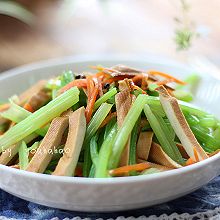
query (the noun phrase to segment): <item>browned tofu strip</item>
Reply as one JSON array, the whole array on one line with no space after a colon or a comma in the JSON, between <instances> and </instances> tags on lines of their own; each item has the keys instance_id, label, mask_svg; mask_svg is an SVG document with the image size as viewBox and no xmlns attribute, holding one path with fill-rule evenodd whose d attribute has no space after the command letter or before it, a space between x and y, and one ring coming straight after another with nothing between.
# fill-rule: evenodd
<instances>
[{"instance_id":1,"label":"browned tofu strip","mask_svg":"<svg viewBox=\"0 0 220 220\"><path fill-rule=\"evenodd\" d=\"M19 144L16 144L10 147L5 151L1 154L0 159L0 164L7 165L18 152L19 146Z\"/></svg>"},{"instance_id":2,"label":"browned tofu strip","mask_svg":"<svg viewBox=\"0 0 220 220\"><path fill-rule=\"evenodd\" d=\"M15 144L10 147L4 151L2 153L0 156L0 164L7 165L8 165L9 162L15 157L18 152L20 144L21 143L16 143L18 144ZM27 144L34 140L38 135L37 134L35 135L31 135L25 138L25 141Z\"/></svg>"},{"instance_id":3,"label":"browned tofu strip","mask_svg":"<svg viewBox=\"0 0 220 220\"><path fill-rule=\"evenodd\" d=\"M28 89L19 95L19 105L21 105L25 104L26 101L30 99L33 95L34 94L35 94L44 89L47 81L46 80L42 80L38 82Z\"/></svg>"},{"instance_id":4,"label":"browned tofu strip","mask_svg":"<svg viewBox=\"0 0 220 220\"><path fill-rule=\"evenodd\" d=\"M116 94L115 98L117 115L117 122L119 127L121 127L126 116L128 112L131 107L132 101L130 94L130 90L129 89L125 89L117 94ZM130 136L122 153L122 155L120 161L120 166L123 166L128 165L129 160L130 146Z\"/></svg>"},{"instance_id":5,"label":"browned tofu strip","mask_svg":"<svg viewBox=\"0 0 220 220\"><path fill-rule=\"evenodd\" d=\"M137 157L144 160L147 160L149 155L150 150L152 142L153 134L154 136L153 132L141 132L138 139L137 146Z\"/></svg>"},{"instance_id":6,"label":"browned tofu strip","mask_svg":"<svg viewBox=\"0 0 220 220\"><path fill-rule=\"evenodd\" d=\"M33 95L33 94L37 93L45 88L46 82L46 80L41 80L21 94L19 96L19 103L17 104L22 105L24 105L26 101L32 97ZM10 104L8 102L7 105L6 103L2 109L0 109L0 113L1 112L8 110L10 108ZM0 124L3 124L8 122L10 121L0 116Z\"/></svg>"},{"instance_id":7,"label":"browned tofu strip","mask_svg":"<svg viewBox=\"0 0 220 220\"><path fill-rule=\"evenodd\" d=\"M59 145L61 141L64 132L68 126L68 118L66 117L57 117L52 121L48 131L46 135L40 145L37 151L27 167L27 171L42 173L44 172L52 158L53 154L52 155L51 151L54 152L54 151Z\"/></svg>"},{"instance_id":8,"label":"browned tofu strip","mask_svg":"<svg viewBox=\"0 0 220 220\"><path fill-rule=\"evenodd\" d=\"M112 72L114 73L110 73L112 77L119 76L124 76L122 75L129 77L129 78L132 77L136 76L136 75L144 73L148 75L148 78L152 80L152 81L156 81L159 79L153 75L146 73L146 71L141 70L134 68L130 67L120 64L117 65L112 67L109 69L116 70ZM109 73L108 71L107 73Z\"/></svg>"},{"instance_id":9,"label":"browned tofu strip","mask_svg":"<svg viewBox=\"0 0 220 220\"><path fill-rule=\"evenodd\" d=\"M85 135L86 129L86 128L85 108L81 106L81 108L72 113L69 117L69 130L68 134L67 141L64 148L64 153L62 157L61 157L55 170L52 175L67 176L72 176L75 170L79 157L82 147Z\"/></svg>"},{"instance_id":10,"label":"browned tofu strip","mask_svg":"<svg viewBox=\"0 0 220 220\"><path fill-rule=\"evenodd\" d=\"M189 157L184 148L182 144L178 143L176 145L178 148L183 158L188 159L189 159Z\"/></svg>"},{"instance_id":11,"label":"browned tofu strip","mask_svg":"<svg viewBox=\"0 0 220 220\"><path fill-rule=\"evenodd\" d=\"M169 95L169 94L166 89L162 86L156 89L159 93L159 97L164 110L175 132L182 144L188 155L196 161L196 159L194 153L194 147L198 153L198 156L200 161L205 159L209 157L207 155L206 153L200 145L195 137L188 124L180 108L176 98Z\"/></svg>"},{"instance_id":12,"label":"browned tofu strip","mask_svg":"<svg viewBox=\"0 0 220 220\"><path fill-rule=\"evenodd\" d=\"M38 110L40 108L46 103L50 100L50 96L43 90L40 90L32 96L28 101L27 103L32 107L34 111Z\"/></svg>"},{"instance_id":13,"label":"browned tofu strip","mask_svg":"<svg viewBox=\"0 0 220 220\"><path fill-rule=\"evenodd\" d=\"M155 168L161 170L159 171L164 171L171 170L171 168L157 164L146 161L147 160L138 159L138 161L137 159L138 163L143 163L148 162L149 163L151 168Z\"/></svg>"},{"instance_id":14,"label":"browned tofu strip","mask_svg":"<svg viewBox=\"0 0 220 220\"><path fill-rule=\"evenodd\" d=\"M171 168L181 168L182 166L178 164L173 160L164 152L159 144L152 142L152 144L149 156L149 160L155 163Z\"/></svg>"}]
</instances>

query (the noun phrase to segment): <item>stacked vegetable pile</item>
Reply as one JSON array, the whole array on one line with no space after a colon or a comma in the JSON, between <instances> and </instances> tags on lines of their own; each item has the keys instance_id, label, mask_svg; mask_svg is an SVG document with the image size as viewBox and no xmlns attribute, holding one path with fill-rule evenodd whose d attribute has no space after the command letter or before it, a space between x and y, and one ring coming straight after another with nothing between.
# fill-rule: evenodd
<instances>
[{"instance_id":1,"label":"stacked vegetable pile","mask_svg":"<svg viewBox=\"0 0 220 220\"><path fill-rule=\"evenodd\" d=\"M8 103L0 104L0 164L28 171L63 176L97 177L97 178L148 174L161 172L186 166L196 163L216 154L220 146L220 122L213 116L180 100L188 101L192 100L192 94L183 90L186 83L165 73L157 71L142 71L122 65L118 65L110 68L95 66L96 74L88 73L75 74L70 71L65 72L60 76L47 80L42 80L20 95L11 97ZM175 83L180 85L178 90L171 88L170 83Z\"/></svg>"}]
</instances>

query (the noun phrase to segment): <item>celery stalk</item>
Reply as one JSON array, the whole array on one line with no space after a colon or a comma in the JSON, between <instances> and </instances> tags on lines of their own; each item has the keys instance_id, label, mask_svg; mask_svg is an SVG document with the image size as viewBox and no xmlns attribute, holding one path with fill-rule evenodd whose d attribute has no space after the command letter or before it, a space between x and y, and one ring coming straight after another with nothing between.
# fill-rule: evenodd
<instances>
[{"instance_id":1,"label":"celery stalk","mask_svg":"<svg viewBox=\"0 0 220 220\"><path fill-rule=\"evenodd\" d=\"M135 164L137 163L136 158L136 149L137 145L138 133L139 128L140 118L139 119L136 123L131 133L130 146L129 162L129 165Z\"/></svg>"},{"instance_id":2,"label":"celery stalk","mask_svg":"<svg viewBox=\"0 0 220 220\"><path fill-rule=\"evenodd\" d=\"M114 141L117 131L117 124L114 125L114 126L109 133L109 134L105 140L104 141L100 149L99 154L97 165L95 173L95 177L97 178L101 178L108 177L108 173L107 171L109 159L112 151L112 147L114 143Z\"/></svg>"},{"instance_id":3,"label":"celery stalk","mask_svg":"<svg viewBox=\"0 0 220 220\"><path fill-rule=\"evenodd\" d=\"M0 139L0 152L1 152L6 149L10 146L20 141L24 138L51 121L54 118L58 116L63 112L79 101L79 90L75 87L67 91L38 110L7 131Z\"/></svg>"},{"instance_id":4,"label":"celery stalk","mask_svg":"<svg viewBox=\"0 0 220 220\"><path fill-rule=\"evenodd\" d=\"M27 168L29 161L28 157L29 155L29 151L25 142L23 140L20 146L18 151L19 155L19 161L20 169L25 170Z\"/></svg>"},{"instance_id":5,"label":"celery stalk","mask_svg":"<svg viewBox=\"0 0 220 220\"><path fill-rule=\"evenodd\" d=\"M213 117L203 117L205 118L201 118L199 121L199 124L204 127L206 127L215 128L217 125L217 120Z\"/></svg>"},{"instance_id":6,"label":"celery stalk","mask_svg":"<svg viewBox=\"0 0 220 220\"><path fill-rule=\"evenodd\" d=\"M200 109L195 107L192 105L188 103L181 101L178 100L178 102L182 111L183 111L185 115L185 113L189 113L193 115L200 116L202 117L207 115L207 113ZM147 99L147 105L148 103L151 107L151 104L155 109L155 107L160 108L162 109L161 102L160 104L159 97L148 96Z\"/></svg>"},{"instance_id":7,"label":"celery stalk","mask_svg":"<svg viewBox=\"0 0 220 220\"><path fill-rule=\"evenodd\" d=\"M111 130L115 124L116 122L116 118L113 118L106 126L104 132L104 139L102 140L105 140L109 134Z\"/></svg>"},{"instance_id":8,"label":"celery stalk","mask_svg":"<svg viewBox=\"0 0 220 220\"><path fill-rule=\"evenodd\" d=\"M130 134L136 122L141 114L142 111L147 100L147 96L142 94L140 94L137 98L126 116L122 126L118 131L115 142L113 148L109 163L109 168L112 169L116 168L118 166L120 159L122 153L127 141Z\"/></svg>"},{"instance_id":9,"label":"celery stalk","mask_svg":"<svg viewBox=\"0 0 220 220\"><path fill-rule=\"evenodd\" d=\"M89 143L91 139L98 129L103 121L111 110L112 106L111 104L103 103L98 109L92 118L87 128L85 138L83 145L83 149L85 149L84 154L83 174L86 177L88 177L92 163L90 154L90 150Z\"/></svg>"},{"instance_id":10,"label":"celery stalk","mask_svg":"<svg viewBox=\"0 0 220 220\"><path fill-rule=\"evenodd\" d=\"M93 164L90 170L89 174L89 178L94 178L95 174L95 165Z\"/></svg>"},{"instance_id":11,"label":"celery stalk","mask_svg":"<svg viewBox=\"0 0 220 220\"><path fill-rule=\"evenodd\" d=\"M32 146L28 148L29 152L34 151L39 147L39 142L35 142Z\"/></svg>"},{"instance_id":12,"label":"celery stalk","mask_svg":"<svg viewBox=\"0 0 220 220\"><path fill-rule=\"evenodd\" d=\"M89 124L88 125L86 133L85 141L90 140L91 138L95 133L98 129L101 124L106 117L110 111L112 107L112 105L111 104L103 103L96 112L92 118Z\"/></svg>"},{"instance_id":13,"label":"celery stalk","mask_svg":"<svg viewBox=\"0 0 220 220\"><path fill-rule=\"evenodd\" d=\"M10 108L2 113L1 114L0 113L1 117L11 120L13 122L18 123L26 118L32 114L32 113L19 106L13 102L11 100L10 107Z\"/></svg>"},{"instance_id":14,"label":"celery stalk","mask_svg":"<svg viewBox=\"0 0 220 220\"><path fill-rule=\"evenodd\" d=\"M191 92L183 90L175 90L174 92L173 90L173 95L179 100L181 100L187 102L191 102L193 100L193 96Z\"/></svg>"},{"instance_id":15,"label":"celery stalk","mask_svg":"<svg viewBox=\"0 0 220 220\"><path fill-rule=\"evenodd\" d=\"M11 101L10 103L11 105L9 109L2 113L0 115L4 118L11 120L13 122L18 123L20 122L32 114L32 113L19 106L13 102ZM44 137L46 134L49 128L49 125L46 125L46 126L37 130L36 131L37 134Z\"/></svg>"},{"instance_id":16,"label":"celery stalk","mask_svg":"<svg viewBox=\"0 0 220 220\"><path fill-rule=\"evenodd\" d=\"M118 89L114 88L110 90L98 99L95 103L94 107L94 111L103 103L105 102L117 93L117 90Z\"/></svg>"},{"instance_id":17,"label":"celery stalk","mask_svg":"<svg viewBox=\"0 0 220 220\"><path fill-rule=\"evenodd\" d=\"M151 110L149 106L149 105L146 104L144 108L144 111L147 118L158 140L161 146L164 151L169 157L175 161L180 164L183 164L184 162L184 161L178 149L175 144L176 143L172 140L172 136L170 134L169 128L166 125L161 116L160 118L159 115L155 116L155 115Z\"/></svg>"},{"instance_id":18,"label":"celery stalk","mask_svg":"<svg viewBox=\"0 0 220 220\"><path fill-rule=\"evenodd\" d=\"M90 142L90 152L92 161L96 168L97 165L98 157L98 147L97 143L98 135L94 135L96 136L93 136Z\"/></svg>"}]
</instances>

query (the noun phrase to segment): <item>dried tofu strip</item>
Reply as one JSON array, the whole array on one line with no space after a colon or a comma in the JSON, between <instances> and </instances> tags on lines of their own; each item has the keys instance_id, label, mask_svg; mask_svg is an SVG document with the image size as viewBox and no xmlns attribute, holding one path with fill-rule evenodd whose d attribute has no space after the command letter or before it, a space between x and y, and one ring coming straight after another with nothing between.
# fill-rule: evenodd
<instances>
[{"instance_id":1,"label":"dried tofu strip","mask_svg":"<svg viewBox=\"0 0 220 220\"><path fill-rule=\"evenodd\" d=\"M149 156L149 160L155 163L171 168L181 168L182 166L177 163L168 156L163 150L159 144L153 142L151 148Z\"/></svg>"},{"instance_id":2,"label":"dried tofu strip","mask_svg":"<svg viewBox=\"0 0 220 220\"><path fill-rule=\"evenodd\" d=\"M132 101L130 94L130 90L129 89L125 89L117 94L116 93L115 100L116 104L117 120L118 126L121 127L126 116L128 112L131 107ZM120 161L120 166L123 166L128 165L129 160L130 146L130 136L122 153L122 155Z\"/></svg>"},{"instance_id":3,"label":"dried tofu strip","mask_svg":"<svg viewBox=\"0 0 220 220\"><path fill-rule=\"evenodd\" d=\"M144 163L148 162L151 168L155 168L161 171L164 171L171 170L171 168L157 164L151 162L145 161L147 160L138 159L138 161L137 159L138 163Z\"/></svg>"},{"instance_id":4,"label":"dried tofu strip","mask_svg":"<svg viewBox=\"0 0 220 220\"><path fill-rule=\"evenodd\" d=\"M114 66L111 68L119 72L124 73L137 73L135 74L140 73L143 71L127 66L122 64L121 64L119 64Z\"/></svg>"},{"instance_id":5,"label":"dried tofu strip","mask_svg":"<svg viewBox=\"0 0 220 220\"><path fill-rule=\"evenodd\" d=\"M111 69L116 71L110 74L114 77L117 76L121 76L125 75L123 76L133 77L139 74L143 74L144 73L148 75L148 78L152 80L153 81L157 81L158 79L158 78L150 74L146 73L146 71L144 71L130 67L120 64L117 65L112 67Z\"/></svg>"},{"instance_id":6,"label":"dried tofu strip","mask_svg":"<svg viewBox=\"0 0 220 220\"><path fill-rule=\"evenodd\" d=\"M38 82L31 87L21 94L19 96L19 104L21 105L25 104L26 101L30 99L33 95L34 94L35 94L44 89L47 81L46 80L42 80Z\"/></svg>"},{"instance_id":7,"label":"dried tofu strip","mask_svg":"<svg viewBox=\"0 0 220 220\"><path fill-rule=\"evenodd\" d=\"M4 151L2 153L0 156L0 164L7 165L8 165L9 162L15 157L18 152L20 144L20 142L18 143L13 145ZM32 134L28 136L27 136L24 140L26 144L27 142L27 144L34 140L38 135L36 134Z\"/></svg>"},{"instance_id":8,"label":"dried tofu strip","mask_svg":"<svg viewBox=\"0 0 220 220\"><path fill-rule=\"evenodd\" d=\"M58 147L61 141L64 132L68 126L68 118L66 117L57 117L52 121L48 131L46 135L40 145L37 151L27 167L27 171L42 173L44 172L52 158L54 150Z\"/></svg>"},{"instance_id":9,"label":"dried tofu strip","mask_svg":"<svg viewBox=\"0 0 220 220\"><path fill-rule=\"evenodd\" d=\"M188 159L189 159L189 157L182 144L178 143L176 145L178 148L183 158Z\"/></svg>"},{"instance_id":10,"label":"dried tofu strip","mask_svg":"<svg viewBox=\"0 0 220 220\"><path fill-rule=\"evenodd\" d=\"M10 147L1 154L0 159L0 164L7 165L18 152L18 151L20 144L16 144Z\"/></svg>"},{"instance_id":11,"label":"dried tofu strip","mask_svg":"<svg viewBox=\"0 0 220 220\"><path fill-rule=\"evenodd\" d=\"M53 175L66 176L72 176L75 170L79 157L82 147L85 135L86 129L85 109L86 108L82 107L74 112L72 112L69 116L69 130L68 134L67 141L64 148L64 153L60 160L59 161L54 172L53 171Z\"/></svg>"},{"instance_id":12,"label":"dried tofu strip","mask_svg":"<svg viewBox=\"0 0 220 220\"><path fill-rule=\"evenodd\" d=\"M150 150L152 142L152 140L154 133L152 132L141 132L138 139L137 146L137 157L144 160L147 160L149 155Z\"/></svg>"},{"instance_id":13,"label":"dried tofu strip","mask_svg":"<svg viewBox=\"0 0 220 220\"><path fill-rule=\"evenodd\" d=\"M50 100L50 96L43 90L40 90L31 97L26 104L29 104L32 108L35 111L42 107L45 104Z\"/></svg>"},{"instance_id":14,"label":"dried tofu strip","mask_svg":"<svg viewBox=\"0 0 220 220\"><path fill-rule=\"evenodd\" d=\"M46 82L45 80L41 80L21 94L19 96L19 103L17 104L22 105L24 105L26 101L30 99L33 95L33 94L37 93L45 88ZM9 103L5 103L7 104L4 104L2 108L1 107L0 112L8 110L10 108L10 104ZM8 122L10 121L0 116L0 124L3 124Z\"/></svg>"},{"instance_id":15,"label":"dried tofu strip","mask_svg":"<svg viewBox=\"0 0 220 220\"><path fill-rule=\"evenodd\" d=\"M73 110L71 108L67 110L61 114L61 117L69 117L73 112Z\"/></svg>"},{"instance_id":16,"label":"dried tofu strip","mask_svg":"<svg viewBox=\"0 0 220 220\"><path fill-rule=\"evenodd\" d=\"M121 92L125 90L129 90L130 93L131 91L131 86L130 85L132 81L131 80L126 78L127 79L121 80L117 83L119 83L119 89Z\"/></svg>"},{"instance_id":17,"label":"dried tofu strip","mask_svg":"<svg viewBox=\"0 0 220 220\"><path fill-rule=\"evenodd\" d=\"M194 153L194 149L198 152L199 161L206 159L208 157L206 153L200 145L195 137L188 124L181 110L177 101L174 97L170 96L166 89L162 86L156 89L159 93L160 100L164 110L175 132L182 144L188 155L196 161L195 155Z\"/></svg>"}]
</instances>

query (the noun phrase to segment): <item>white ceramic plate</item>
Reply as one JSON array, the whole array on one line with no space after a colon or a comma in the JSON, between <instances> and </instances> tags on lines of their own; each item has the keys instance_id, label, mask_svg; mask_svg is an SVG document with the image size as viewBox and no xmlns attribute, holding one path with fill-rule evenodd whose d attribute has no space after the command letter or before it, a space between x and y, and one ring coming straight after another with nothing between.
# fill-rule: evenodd
<instances>
[{"instance_id":1,"label":"white ceramic plate","mask_svg":"<svg viewBox=\"0 0 220 220\"><path fill-rule=\"evenodd\" d=\"M176 170L167 171L165 173L134 177L125 177L106 179L98 179L80 178L52 176L27 172L14 169L0 165L0 188L14 195L27 200L44 205L64 209L82 211L104 211L102 212L132 209L144 207L168 201L184 195L197 189L207 183L220 173L220 155L216 155L211 158L193 165ZM139 68L148 69L155 69L168 72L183 79L191 71L179 64L165 59L148 57L142 58L138 57L126 58L101 56L103 57L83 57L70 57L38 63L18 68L7 72L0 76L0 87L1 89L0 98L6 98L25 89L38 80L59 74L64 70L71 69L76 72L86 70L90 65L101 64L107 66L111 66L120 63ZM213 101L208 107L211 112L217 108L217 103ZM206 107L201 100L200 105Z\"/></svg>"}]
</instances>

